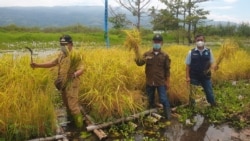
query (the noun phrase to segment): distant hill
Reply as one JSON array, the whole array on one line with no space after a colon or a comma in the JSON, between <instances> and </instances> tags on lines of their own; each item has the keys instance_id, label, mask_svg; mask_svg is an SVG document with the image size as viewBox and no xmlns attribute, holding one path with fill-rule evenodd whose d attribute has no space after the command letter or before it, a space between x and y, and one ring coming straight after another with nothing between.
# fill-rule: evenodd
<instances>
[{"instance_id":1,"label":"distant hill","mask_svg":"<svg viewBox=\"0 0 250 141\"><path fill-rule=\"evenodd\" d=\"M82 24L90 26L94 26L98 27L103 26L104 14L104 7L98 6L79 6L63 7L59 6L57 7L4 7L0 8L0 24L1 26L5 25L14 24L22 26L36 26L40 27L53 26L66 26L74 24Z\"/></svg>"},{"instance_id":2,"label":"distant hill","mask_svg":"<svg viewBox=\"0 0 250 141\"><path fill-rule=\"evenodd\" d=\"M35 26L37 27L70 26L68 25L80 24L91 27L96 27L103 28L104 26L104 7L102 6L66 6L68 7L62 6L57 6L55 7L0 7L0 26L3 26L13 24L20 26L31 27ZM150 18L148 17L143 17L141 23L143 27L149 28L151 27L150 22ZM136 18L130 15L132 14L127 11L125 9L123 13L126 13L127 18L134 23ZM210 21L206 24L212 25L219 24L227 24L227 22L219 22Z\"/></svg>"},{"instance_id":3,"label":"distant hill","mask_svg":"<svg viewBox=\"0 0 250 141\"><path fill-rule=\"evenodd\" d=\"M36 26L40 27L57 26L66 26L76 24L82 24L87 26L96 27L104 27L104 7L102 6L71 6L67 7L61 6L57 6L55 7L0 7L0 26L8 25L10 24L14 24L20 26ZM131 15L131 17L127 16L127 18L133 18Z\"/></svg>"}]
</instances>

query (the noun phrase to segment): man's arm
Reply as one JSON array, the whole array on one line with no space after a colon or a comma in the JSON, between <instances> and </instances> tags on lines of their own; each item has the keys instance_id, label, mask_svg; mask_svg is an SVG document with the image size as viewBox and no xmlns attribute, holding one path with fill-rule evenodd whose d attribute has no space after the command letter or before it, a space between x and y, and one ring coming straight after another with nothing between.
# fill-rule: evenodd
<instances>
[{"instance_id":1,"label":"man's arm","mask_svg":"<svg viewBox=\"0 0 250 141\"><path fill-rule=\"evenodd\" d=\"M82 75L84 70L82 65L80 68L79 66L79 69L74 72L74 76L75 78L81 76Z\"/></svg>"},{"instance_id":2,"label":"man's arm","mask_svg":"<svg viewBox=\"0 0 250 141\"><path fill-rule=\"evenodd\" d=\"M170 87L170 74L171 60L167 54L166 56L166 61L165 68L166 72L165 76L166 74L166 79L165 84L167 89L171 88Z\"/></svg>"},{"instance_id":3,"label":"man's arm","mask_svg":"<svg viewBox=\"0 0 250 141\"><path fill-rule=\"evenodd\" d=\"M137 65L138 66L143 66L146 62L144 58L145 58L146 54L145 52L142 57L137 57L136 56L135 61Z\"/></svg>"},{"instance_id":4,"label":"man's arm","mask_svg":"<svg viewBox=\"0 0 250 141\"><path fill-rule=\"evenodd\" d=\"M29 65L33 68L50 68L56 66L58 63L58 59L57 59L44 63L34 63L34 62Z\"/></svg>"},{"instance_id":5,"label":"man's arm","mask_svg":"<svg viewBox=\"0 0 250 141\"><path fill-rule=\"evenodd\" d=\"M212 51L211 49L210 51L210 57L211 55L210 59L211 57L210 61L211 65L210 69L215 71L219 69L218 65L215 61Z\"/></svg>"},{"instance_id":6,"label":"man's arm","mask_svg":"<svg viewBox=\"0 0 250 141\"><path fill-rule=\"evenodd\" d=\"M190 73L190 69L189 65L186 64L186 81L189 82L190 82L190 76L189 71Z\"/></svg>"},{"instance_id":7,"label":"man's arm","mask_svg":"<svg viewBox=\"0 0 250 141\"><path fill-rule=\"evenodd\" d=\"M190 70L190 66L189 66L191 63L191 49L188 53L188 54L185 61L186 67L186 81L189 82L190 82L190 72L189 74Z\"/></svg>"}]
</instances>

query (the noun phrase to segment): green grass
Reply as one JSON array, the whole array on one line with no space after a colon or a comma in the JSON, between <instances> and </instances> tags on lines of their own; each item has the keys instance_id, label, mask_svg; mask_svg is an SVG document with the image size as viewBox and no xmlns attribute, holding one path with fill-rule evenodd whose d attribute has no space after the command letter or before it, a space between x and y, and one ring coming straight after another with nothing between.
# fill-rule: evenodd
<instances>
[{"instance_id":1,"label":"green grass","mask_svg":"<svg viewBox=\"0 0 250 141\"><path fill-rule=\"evenodd\" d=\"M68 34L72 36L74 42L80 42L85 44L104 45L105 45L104 31L98 31L83 33L64 32L53 33L37 32L17 32L11 31L9 32L1 30L3 31L0 31L0 49L9 49L6 44L14 44L20 42L25 42L29 43L38 42L53 42L58 41L60 36L63 34ZM109 35L108 33L109 38L110 46L117 45L122 45L125 40L125 33L121 30L110 30ZM151 44L151 42L153 34L151 31L143 31L141 35L142 37L142 44L145 45ZM169 34L163 34L164 38L164 42L169 43L169 42L173 42L173 37ZM19 49L18 45L14 45L16 46L10 49Z\"/></svg>"},{"instance_id":2,"label":"green grass","mask_svg":"<svg viewBox=\"0 0 250 141\"><path fill-rule=\"evenodd\" d=\"M104 35L105 34L101 32L89 33L66 33L68 32L62 33L41 33L43 32L33 33L9 32L0 32L0 37L1 35L0 42L0 49L4 50L5 49L9 49L8 46L8 45L12 44L15 46L10 49L19 49L20 47L17 43L24 42L28 44L32 44L34 42L39 43L37 42L43 43L54 42L59 43L56 41L59 41L59 37L63 34L68 34L72 36L74 42L79 42L85 44L89 44L98 45L102 44L103 45L105 44ZM111 34L113 35L109 35L110 45L113 45L122 44L125 38L124 35L119 35Z\"/></svg>"},{"instance_id":3,"label":"green grass","mask_svg":"<svg viewBox=\"0 0 250 141\"><path fill-rule=\"evenodd\" d=\"M250 89L250 84L248 80L240 80L242 81L227 82L229 81L221 82L221 83L214 86L214 91L217 103L218 103L218 107L212 108L209 106L203 106L207 104L196 103L198 104L193 108L188 107L182 108L178 108L177 112L182 116L178 120L184 123L188 119L192 119L194 115L199 114L203 115L204 116L208 119L210 123L218 124L227 123L237 129L241 129L248 126L250 124L248 119L250 115L250 105L249 103L250 97L249 93ZM205 94L201 93L200 93L201 96Z\"/></svg>"}]
</instances>

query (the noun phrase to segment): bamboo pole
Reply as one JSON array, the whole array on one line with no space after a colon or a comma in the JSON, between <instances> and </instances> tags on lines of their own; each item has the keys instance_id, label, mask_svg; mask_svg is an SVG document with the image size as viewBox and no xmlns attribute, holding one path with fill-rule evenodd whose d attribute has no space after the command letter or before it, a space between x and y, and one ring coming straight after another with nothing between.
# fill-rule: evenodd
<instances>
[{"instance_id":1,"label":"bamboo pole","mask_svg":"<svg viewBox=\"0 0 250 141\"><path fill-rule=\"evenodd\" d=\"M29 140L27 141L50 141L62 139L62 141L68 141L68 139L67 139L65 134L61 134L63 135L57 135L49 137L40 138Z\"/></svg>"},{"instance_id":2,"label":"bamboo pole","mask_svg":"<svg viewBox=\"0 0 250 141\"><path fill-rule=\"evenodd\" d=\"M159 120L164 117L162 117L162 116L156 113L152 113L152 116L158 119Z\"/></svg>"},{"instance_id":3,"label":"bamboo pole","mask_svg":"<svg viewBox=\"0 0 250 141\"><path fill-rule=\"evenodd\" d=\"M107 136L105 132L101 129L94 129L93 131L95 134L99 139L99 140L103 140L107 138ZM88 115L86 113L83 107L81 105L81 111L84 116L86 119L85 121L88 126L91 125L95 124L92 118Z\"/></svg>"},{"instance_id":4,"label":"bamboo pole","mask_svg":"<svg viewBox=\"0 0 250 141\"><path fill-rule=\"evenodd\" d=\"M97 136L99 139L99 140L103 140L103 139L107 138L107 136L105 132L101 129L94 129L93 131ZM85 116L88 121L87 123L87 121L85 122L89 125L93 125L94 123L92 119L89 115L85 114Z\"/></svg>"},{"instance_id":5,"label":"bamboo pole","mask_svg":"<svg viewBox=\"0 0 250 141\"><path fill-rule=\"evenodd\" d=\"M92 131L96 129L99 129L107 127L111 125L126 121L132 120L140 117L140 116L155 112L159 111L156 109L158 108L153 108L155 109L150 109L142 112L140 113L135 114L127 117L118 119L112 122L109 122L97 125L90 125L86 127L87 129L87 131Z\"/></svg>"}]
</instances>

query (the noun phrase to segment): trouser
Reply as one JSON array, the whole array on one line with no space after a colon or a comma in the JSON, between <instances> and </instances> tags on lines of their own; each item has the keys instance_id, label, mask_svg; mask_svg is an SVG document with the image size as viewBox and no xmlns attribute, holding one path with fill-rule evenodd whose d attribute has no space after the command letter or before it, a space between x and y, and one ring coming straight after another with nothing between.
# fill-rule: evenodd
<instances>
[{"instance_id":1,"label":"trouser","mask_svg":"<svg viewBox=\"0 0 250 141\"><path fill-rule=\"evenodd\" d=\"M211 105L215 104L215 100L213 92L211 80L209 79L205 79L201 80L193 79L191 78L190 84L193 85L201 85L204 90L204 94L205 92L207 102L211 104ZM190 101L194 102L194 99L191 98ZM192 90L190 90L190 94L193 95L195 94L192 94ZM190 88L192 89L192 85Z\"/></svg>"},{"instance_id":2,"label":"trouser","mask_svg":"<svg viewBox=\"0 0 250 141\"><path fill-rule=\"evenodd\" d=\"M159 96L159 100L160 102L163 106L164 114L167 119L171 118L170 117L170 105L168 99L166 90L166 86L151 86L147 85L146 88L147 95L148 97L149 107L150 109L155 107L155 90L157 89L158 94Z\"/></svg>"},{"instance_id":3,"label":"trouser","mask_svg":"<svg viewBox=\"0 0 250 141\"><path fill-rule=\"evenodd\" d=\"M71 84L70 82L67 87L62 90L62 98L63 102L68 110L70 111L72 115L73 115L81 113L80 109L78 96L79 92L79 82L80 84L79 78L77 78L73 80Z\"/></svg>"},{"instance_id":4,"label":"trouser","mask_svg":"<svg viewBox=\"0 0 250 141\"><path fill-rule=\"evenodd\" d=\"M83 123L83 116L82 116L80 107L79 102L78 96L79 92L79 85L80 81L79 78L75 78L72 82L67 85L67 87L62 90L62 99L64 104L69 112L70 112L68 116L72 117L76 126L76 127L81 128Z\"/></svg>"}]
</instances>

